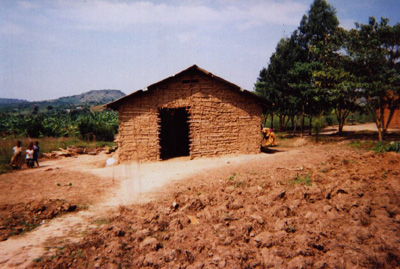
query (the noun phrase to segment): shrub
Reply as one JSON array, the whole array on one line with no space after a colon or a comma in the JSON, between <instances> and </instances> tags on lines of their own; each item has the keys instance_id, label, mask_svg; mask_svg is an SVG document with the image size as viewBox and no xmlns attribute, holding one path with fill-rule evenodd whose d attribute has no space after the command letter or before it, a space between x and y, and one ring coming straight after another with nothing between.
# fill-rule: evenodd
<instances>
[{"instance_id":1,"label":"shrub","mask_svg":"<svg viewBox=\"0 0 400 269\"><path fill-rule=\"evenodd\" d=\"M331 116L327 116L325 119L325 121L328 126L332 126L334 121L333 120Z\"/></svg>"},{"instance_id":2,"label":"shrub","mask_svg":"<svg viewBox=\"0 0 400 269\"><path fill-rule=\"evenodd\" d=\"M377 142L373 148L371 149L376 153L395 152L399 153L400 147L400 142L392 142L380 141L382 142Z\"/></svg>"},{"instance_id":3,"label":"shrub","mask_svg":"<svg viewBox=\"0 0 400 269\"><path fill-rule=\"evenodd\" d=\"M96 140L107 141L111 142L114 140L115 128L113 125L105 124L101 125L95 122L94 122L87 118L85 118L78 124L78 128L82 137L84 138L88 138L91 136L89 135L94 135Z\"/></svg>"}]
</instances>

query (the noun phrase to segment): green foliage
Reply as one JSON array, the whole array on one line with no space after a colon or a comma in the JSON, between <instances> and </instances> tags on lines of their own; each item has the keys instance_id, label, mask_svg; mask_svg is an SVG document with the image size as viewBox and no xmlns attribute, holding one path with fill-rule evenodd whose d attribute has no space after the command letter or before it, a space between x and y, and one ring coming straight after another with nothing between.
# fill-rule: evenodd
<instances>
[{"instance_id":1,"label":"green foliage","mask_svg":"<svg viewBox=\"0 0 400 269\"><path fill-rule=\"evenodd\" d=\"M380 141L375 144L375 146L371 149L376 153L395 152L399 153L400 147L400 143L398 142L394 142Z\"/></svg>"},{"instance_id":2,"label":"green foliage","mask_svg":"<svg viewBox=\"0 0 400 269\"><path fill-rule=\"evenodd\" d=\"M336 16L336 10L329 4L324 0L315 0L311 5L308 15L304 15L300 23L299 30L301 32L302 36L303 45L305 46L318 44L320 42L324 40L327 35L332 35L339 24L339 22Z\"/></svg>"},{"instance_id":3,"label":"green foliage","mask_svg":"<svg viewBox=\"0 0 400 269\"><path fill-rule=\"evenodd\" d=\"M367 24L356 24L357 29L353 29L349 31L338 27L339 23L335 9L324 0L314 0L307 14L303 17L297 30L293 32L290 38L280 40L267 68L262 69L255 85L256 92L270 101L271 104L268 113L272 115L277 115L280 120L286 117L293 119L301 116L302 130L305 116L318 117L334 111L340 134L350 114L368 111L379 130L379 140L383 139L395 110L400 107L400 23L390 27L388 19L382 18L379 23L372 16ZM360 122L371 121L370 117L363 117ZM280 130L283 125L280 121ZM294 129L298 126L293 124Z\"/></svg>"},{"instance_id":4,"label":"green foliage","mask_svg":"<svg viewBox=\"0 0 400 269\"><path fill-rule=\"evenodd\" d=\"M96 140L107 141L114 141L114 135L118 129L118 122L112 121L103 120L97 116L101 114L91 114L91 117L87 117L80 120L78 124L78 128L80 133L83 137L87 138L94 135ZM100 121L103 124L99 124Z\"/></svg>"},{"instance_id":5,"label":"green foliage","mask_svg":"<svg viewBox=\"0 0 400 269\"><path fill-rule=\"evenodd\" d=\"M365 99L367 107L373 116L378 128L379 138L382 141L390 123L390 119L396 109L400 107L400 28L400 22L393 26L388 25L389 19L383 17L379 23L374 17L370 17L368 24L356 24L357 29L352 29L349 34L348 51L351 57L353 65L352 72L357 80L357 87L362 90L362 94ZM390 112L389 116L385 118L383 112L386 107Z\"/></svg>"},{"instance_id":6,"label":"green foliage","mask_svg":"<svg viewBox=\"0 0 400 269\"><path fill-rule=\"evenodd\" d=\"M328 126L332 126L334 123L334 119L333 121L332 117L328 116L326 116L324 120L325 120L325 121Z\"/></svg>"},{"instance_id":7,"label":"green foliage","mask_svg":"<svg viewBox=\"0 0 400 269\"><path fill-rule=\"evenodd\" d=\"M322 129L323 129L324 125L323 119L319 118L318 118L314 120L313 120L312 124L313 132L318 136Z\"/></svg>"},{"instance_id":8,"label":"green foliage","mask_svg":"<svg viewBox=\"0 0 400 269\"><path fill-rule=\"evenodd\" d=\"M334 34L339 23L337 19L335 10L324 0L315 0L311 6L309 12L303 18L298 29L292 33L291 38L281 39L277 46L276 51L271 57L268 67L261 70L260 75L255 85L256 92L271 102L271 107L269 113L277 113L280 120L288 117L293 121L300 116L304 119L305 115L312 116L319 116L325 111L329 110L329 92L323 87L318 87L314 75L317 74L321 75L324 68L324 63L321 59L326 50L326 37ZM279 122L280 130L282 130L283 122ZM292 124L295 129L298 124ZM302 131L304 120L302 122Z\"/></svg>"},{"instance_id":9,"label":"green foliage","mask_svg":"<svg viewBox=\"0 0 400 269\"><path fill-rule=\"evenodd\" d=\"M233 181L235 179L236 175L236 173L235 173L227 179L230 181Z\"/></svg>"},{"instance_id":10,"label":"green foliage","mask_svg":"<svg viewBox=\"0 0 400 269\"><path fill-rule=\"evenodd\" d=\"M2 114L0 118L0 135L3 137L9 136L38 138L43 137L76 137L80 135L83 137L89 133L94 133L96 136L96 140L113 141L114 135L118 129L118 119L117 112L111 111L94 112L86 111L75 111L74 113L66 114L46 114L28 115L26 116L22 115Z\"/></svg>"},{"instance_id":11,"label":"green foliage","mask_svg":"<svg viewBox=\"0 0 400 269\"><path fill-rule=\"evenodd\" d=\"M297 175L294 179L289 182L290 185L299 184L301 185L312 186L311 178L309 173L305 174L307 175Z\"/></svg>"},{"instance_id":12,"label":"green foliage","mask_svg":"<svg viewBox=\"0 0 400 269\"><path fill-rule=\"evenodd\" d=\"M349 145L354 148L360 149L366 151L373 151L376 153L395 152L399 153L400 151L400 142L398 141L390 141L392 142L384 141L377 141L379 142L373 141L354 141L349 144Z\"/></svg>"}]
</instances>

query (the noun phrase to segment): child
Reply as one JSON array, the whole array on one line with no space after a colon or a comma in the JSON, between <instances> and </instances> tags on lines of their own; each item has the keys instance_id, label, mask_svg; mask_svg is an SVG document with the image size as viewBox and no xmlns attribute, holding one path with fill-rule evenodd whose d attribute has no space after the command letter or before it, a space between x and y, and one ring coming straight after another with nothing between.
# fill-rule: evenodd
<instances>
[{"instance_id":1,"label":"child","mask_svg":"<svg viewBox=\"0 0 400 269\"><path fill-rule=\"evenodd\" d=\"M26 163L28 168L32 168L34 165L33 156L34 152L33 148L33 144L32 141L26 151Z\"/></svg>"},{"instance_id":2,"label":"child","mask_svg":"<svg viewBox=\"0 0 400 269\"><path fill-rule=\"evenodd\" d=\"M36 161L37 167L39 167L38 157L39 155L39 143L40 142L36 141L34 146L33 147L34 152L33 153L33 166Z\"/></svg>"}]
</instances>

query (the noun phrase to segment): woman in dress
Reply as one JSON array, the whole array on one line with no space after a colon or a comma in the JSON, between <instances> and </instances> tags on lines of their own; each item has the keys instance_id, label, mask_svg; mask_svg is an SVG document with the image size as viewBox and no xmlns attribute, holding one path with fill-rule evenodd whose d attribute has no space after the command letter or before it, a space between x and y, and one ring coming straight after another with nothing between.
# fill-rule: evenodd
<instances>
[{"instance_id":1,"label":"woman in dress","mask_svg":"<svg viewBox=\"0 0 400 269\"><path fill-rule=\"evenodd\" d=\"M21 141L17 141L16 147L15 145L13 148L13 156L12 156L10 164L13 170L21 170L21 167L23 163L22 153L22 149L21 145L22 145Z\"/></svg>"}]
</instances>

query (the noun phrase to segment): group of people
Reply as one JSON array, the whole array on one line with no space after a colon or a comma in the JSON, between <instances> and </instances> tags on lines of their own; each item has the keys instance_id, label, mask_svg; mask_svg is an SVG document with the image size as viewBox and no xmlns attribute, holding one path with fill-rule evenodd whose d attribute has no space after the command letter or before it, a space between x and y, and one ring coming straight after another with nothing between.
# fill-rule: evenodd
<instances>
[{"instance_id":1,"label":"group of people","mask_svg":"<svg viewBox=\"0 0 400 269\"><path fill-rule=\"evenodd\" d=\"M38 168L39 166L38 158L39 156L39 143L37 140L35 143L31 142L25 152L25 162L28 168L33 168L36 162ZM17 141L17 145L13 147L13 156L12 156L10 164L13 170L21 170L21 168L24 162L23 154L23 150L21 141Z\"/></svg>"}]
</instances>

